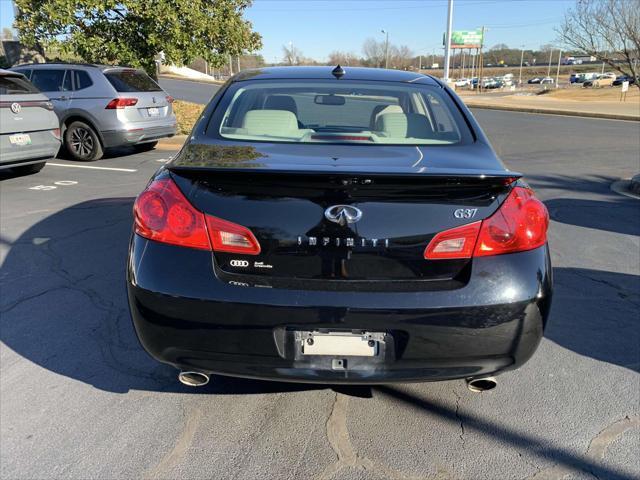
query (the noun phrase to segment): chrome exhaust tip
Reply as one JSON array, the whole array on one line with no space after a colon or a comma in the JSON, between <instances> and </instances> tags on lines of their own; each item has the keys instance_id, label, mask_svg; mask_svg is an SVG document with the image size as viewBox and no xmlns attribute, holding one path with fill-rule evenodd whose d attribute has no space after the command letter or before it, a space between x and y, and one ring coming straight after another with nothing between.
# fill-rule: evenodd
<instances>
[{"instance_id":1,"label":"chrome exhaust tip","mask_svg":"<svg viewBox=\"0 0 640 480\"><path fill-rule=\"evenodd\" d=\"M200 372L190 371L180 371L178 376L178 380L183 384L190 387L199 387L208 384L210 379L208 375Z\"/></svg>"},{"instance_id":2,"label":"chrome exhaust tip","mask_svg":"<svg viewBox=\"0 0 640 480\"><path fill-rule=\"evenodd\" d=\"M497 385L497 380L493 377L483 377L481 378L472 378L466 380L467 388L471 391L475 393L480 393L494 389Z\"/></svg>"}]
</instances>

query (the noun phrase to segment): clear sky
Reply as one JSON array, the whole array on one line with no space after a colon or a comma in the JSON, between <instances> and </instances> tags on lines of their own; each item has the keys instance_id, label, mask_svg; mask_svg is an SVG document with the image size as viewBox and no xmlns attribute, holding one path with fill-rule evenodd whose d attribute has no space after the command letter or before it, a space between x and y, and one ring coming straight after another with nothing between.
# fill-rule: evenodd
<instances>
[{"instance_id":1,"label":"clear sky","mask_svg":"<svg viewBox=\"0 0 640 480\"><path fill-rule=\"evenodd\" d=\"M253 22L254 29L263 35L263 48L261 52L267 62L280 61L282 56L282 45L292 42L307 57L324 60L332 50L349 51L360 55L363 43L369 36L383 41L382 29L388 30L391 44L406 45L417 54L430 54L434 51L441 52L442 34L446 27L447 0L254 0L254 4L246 11L246 18ZM455 30L471 30L485 25L488 30L485 37L485 44L490 47L501 42L513 47L538 48L541 44L552 43L557 39L553 28L559 25L567 8L575 5L575 0L454 0L454 19L453 26ZM0 0L0 27L10 26L14 19L10 0Z\"/></svg>"}]
</instances>

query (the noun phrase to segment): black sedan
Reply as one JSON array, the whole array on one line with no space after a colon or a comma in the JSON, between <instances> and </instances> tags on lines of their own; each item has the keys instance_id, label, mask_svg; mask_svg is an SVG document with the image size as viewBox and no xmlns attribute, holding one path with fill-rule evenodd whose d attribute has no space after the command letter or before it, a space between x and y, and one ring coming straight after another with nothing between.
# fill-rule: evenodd
<instances>
[{"instance_id":1,"label":"black sedan","mask_svg":"<svg viewBox=\"0 0 640 480\"><path fill-rule=\"evenodd\" d=\"M466 379L473 390L495 387L494 375L520 366L532 356L542 337L550 308L552 280L547 238L548 212L518 173L506 169L469 111L451 89L434 77L408 72L358 68L286 67L241 72L224 85L207 106L185 146L171 162L157 172L135 202L127 281L130 307L136 331L144 348L157 360L177 367L181 382L195 386L208 382L210 374L317 383L373 383Z\"/></svg>"}]
</instances>

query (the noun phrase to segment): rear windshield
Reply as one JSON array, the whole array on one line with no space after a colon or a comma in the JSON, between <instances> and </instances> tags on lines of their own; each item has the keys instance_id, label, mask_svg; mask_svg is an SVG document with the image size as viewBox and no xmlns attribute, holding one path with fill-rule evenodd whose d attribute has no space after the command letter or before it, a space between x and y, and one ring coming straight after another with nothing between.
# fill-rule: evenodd
<instances>
[{"instance_id":1,"label":"rear windshield","mask_svg":"<svg viewBox=\"0 0 640 480\"><path fill-rule=\"evenodd\" d=\"M140 92L161 91L160 86L155 82L145 73L137 70L121 70L123 71L118 71L106 73L105 76L115 89L119 92Z\"/></svg>"},{"instance_id":2,"label":"rear windshield","mask_svg":"<svg viewBox=\"0 0 640 480\"><path fill-rule=\"evenodd\" d=\"M227 90L208 129L209 133L222 138L234 140L305 143L347 143L370 144L450 145L461 142L469 133L458 109L444 91L438 87L394 82L363 82L339 80L284 80L276 82L259 80L235 83Z\"/></svg>"},{"instance_id":3,"label":"rear windshield","mask_svg":"<svg viewBox=\"0 0 640 480\"><path fill-rule=\"evenodd\" d=\"M0 95L9 95L30 94L39 93L39 90L23 77L11 76L0 76Z\"/></svg>"}]
</instances>

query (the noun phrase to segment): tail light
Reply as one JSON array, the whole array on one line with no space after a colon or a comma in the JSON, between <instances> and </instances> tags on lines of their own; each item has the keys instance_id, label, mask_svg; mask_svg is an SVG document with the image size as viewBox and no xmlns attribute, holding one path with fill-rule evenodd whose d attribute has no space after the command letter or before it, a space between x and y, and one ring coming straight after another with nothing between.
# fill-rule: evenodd
<instances>
[{"instance_id":1,"label":"tail light","mask_svg":"<svg viewBox=\"0 0 640 480\"><path fill-rule=\"evenodd\" d=\"M61 139L61 133L60 128L57 128L52 130L52 133L55 138L59 140Z\"/></svg>"},{"instance_id":2,"label":"tail light","mask_svg":"<svg viewBox=\"0 0 640 480\"><path fill-rule=\"evenodd\" d=\"M481 222L476 222L471 224L461 226L439 233L434 237L425 250L424 257L427 259L444 259L467 258L472 257L477 238L481 227Z\"/></svg>"},{"instance_id":3,"label":"tail light","mask_svg":"<svg viewBox=\"0 0 640 480\"><path fill-rule=\"evenodd\" d=\"M112 100L107 104L106 109L120 109L131 106L135 106L139 100L136 98L120 98L120 97Z\"/></svg>"},{"instance_id":4,"label":"tail light","mask_svg":"<svg viewBox=\"0 0 640 480\"><path fill-rule=\"evenodd\" d=\"M154 180L137 198L134 205L135 231L140 236L159 242L199 249L255 255L260 254L260 246L257 240L250 230L242 226L211 216L206 215L194 208L184 196L175 183L169 178Z\"/></svg>"},{"instance_id":5,"label":"tail light","mask_svg":"<svg viewBox=\"0 0 640 480\"><path fill-rule=\"evenodd\" d=\"M176 100L171 96L166 96L166 101L170 104L171 104Z\"/></svg>"},{"instance_id":6,"label":"tail light","mask_svg":"<svg viewBox=\"0 0 640 480\"><path fill-rule=\"evenodd\" d=\"M244 227L228 221L211 216L206 216L207 225L212 246L214 251L254 255L260 254L261 249L259 243L251 231Z\"/></svg>"},{"instance_id":7,"label":"tail light","mask_svg":"<svg viewBox=\"0 0 640 480\"><path fill-rule=\"evenodd\" d=\"M535 197L532 191L527 188L516 186L512 190L504 202L494 214L483 221L461 226L439 233L434 237L425 250L424 255L425 259L454 259L496 255L519 252L538 248L546 243L549 218L547 210L543 203Z\"/></svg>"}]
</instances>

